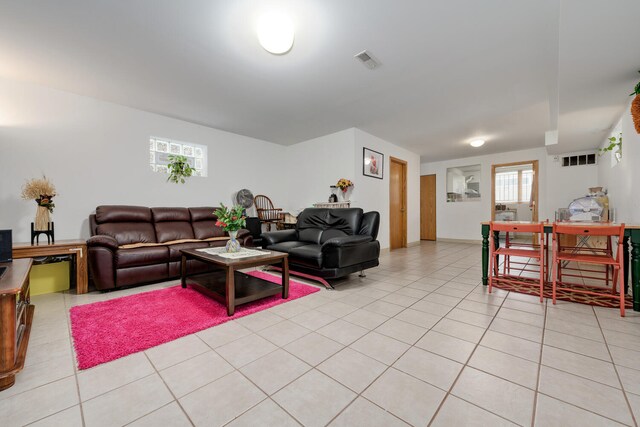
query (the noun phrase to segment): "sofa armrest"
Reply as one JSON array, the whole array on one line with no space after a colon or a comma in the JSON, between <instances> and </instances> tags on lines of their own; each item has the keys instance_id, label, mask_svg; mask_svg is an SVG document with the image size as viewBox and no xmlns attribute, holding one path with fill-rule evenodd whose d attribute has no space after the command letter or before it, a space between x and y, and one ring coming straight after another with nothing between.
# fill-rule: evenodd
<instances>
[{"instance_id":1,"label":"sofa armrest","mask_svg":"<svg viewBox=\"0 0 640 427\"><path fill-rule=\"evenodd\" d=\"M98 235L90 237L87 241L87 247L105 247L113 251L117 251L118 247L118 244L115 238L105 235Z\"/></svg>"},{"instance_id":2,"label":"sofa armrest","mask_svg":"<svg viewBox=\"0 0 640 427\"><path fill-rule=\"evenodd\" d=\"M373 240L371 236L363 235L350 235L352 236L336 237L332 238L326 241L322 246L323 252L326 248L339 247L346 247L355 246L372 241Z\"/></svg>"},{"instance_id":3,"label":"sofa armrest","mask_svg":"<svg viewBox=\"0 0 640 427\"><path fill-rule=\"evenodd\" d=\"M243 247L249 246L253 246L253 237L248 229L239 229L237 235L237 239Z\"/></svg>"},{"instance_id":4,"label":"sofa armrest","mask_svg":"<svg viewBox=\"0 0 640 427\"><path fill-rule=\"evenodd\" d=\"M270 232L262 233L261 237L263 240L262 244L265 248L268 246L279 243L289 241L294 241L298 239L298 234L297 230L288 229L290 230L282 230Z\"/></svg>"},{"instance_id":5,"label":"sofa armrest","mask_svg":"<svg viewBox=\"0 0 640 427\"><path fill-rule=\"evenodd\" d=\"M95 286L98 290L103 290L114 289L116 285L117 256L118 246L116 239L110 236L104 235L97 235L91 237L87 240L88 254L87 258L89 271Z\"/></svg>"}]
</instances>

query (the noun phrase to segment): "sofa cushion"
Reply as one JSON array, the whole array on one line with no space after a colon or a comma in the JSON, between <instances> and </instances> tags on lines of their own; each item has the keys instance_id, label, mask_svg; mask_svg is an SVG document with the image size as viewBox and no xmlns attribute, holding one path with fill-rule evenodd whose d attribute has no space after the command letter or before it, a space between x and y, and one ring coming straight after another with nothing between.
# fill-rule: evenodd
<instances>
[{"instance_id":1,"label":"sofa cushion","mask_svg":"<svg viewBox=\"0 0 640 427\"><path fill-rule=\"evenodd\" d=\"M316 268L322 268L323 253L322 255L321 245L311 244L306 245L292 248L288 251L291 263L295 263L307 265Z\"/></svg>"},{"instance_id":2,"label":"sofa cushion","mask_svg":"<svg viewBox=\"0 0 640 427\"><path fill-rule=\"evenodd\" d=\"M328 229L323 231L320 240L321 245L331 238L340 237L350 236L352 234L345 233L344 231L336 229Z\"/></svg>"},{"instance_id":3,"label":"sofa cushion","mask_svg":"<svg viewBox=\"0 0 640 427\"><path fill-rule=\"evenodd\" d=\"M146 247L131 249L119 249L116 254L116 259L117 267L120 268L142 266L168 262L169 251L166 246L156 246L152 247Z\"/></svg>"},{"instance_id":4,"label":"sofa cushion","mask_svg":"<svg viewBox=\"0 0 640 427\"><path fill-rule=\"evenodd\" d=\"M189 222L191 218L188 208L174 207L155 207L151 209L153 220L153 222L157 223L162 222L167 222L182 221Z\"/></svg>"},{"instance_id":5,"label":"sofa cushion","mask_svg":"<svg viewBox=\"0 0 640 427\"><path fill-rule=\"evenodd\" d=\"M154 225L158 242L161 243L178 240L189 239L194 239L193 230L189 222L175 221L170 222L159 222Z\"/></svg>"},{"instance_id":6,"label":"sofa cushion","mask_svg":"<svg viewBox=\"0 0 640 427\"><path fill-rule=\"evenodd\" d=\"M204 248L209 247L209 242L194 242L190 243L181 243L175 244L168 246L169 250L169 261L177 261L181 260L182 255L180 251L184 249L193 249ZM226 244L226 241L222 243Z\"/></svg>"},{"instance_id":7,"label":"sofa cushion","mask_svg":"<svg viewBox=\"0 0 640 427\"><path fill-rule=\"evenodd\" d=\"M152 216L150 208L146 207L121 205L105 205L96 207L96 214L95 219L97 224L119 222L141 222L152 223Z\"/></svg>"},{"instance_id":8,"label":"sofa cushion","mask_svg":"<svg viewBox=\"0 0 640 427\"><path fill-rule=\"evenodd\" d=\"M307 228L298 230L298 237L299 241L309 243L315 244L319 244L322 236L322 230L318 228Z\"/></svg>"},{"instance_id":9,"label":"sofa cushion","mask_svg":"<svg viewBox=\"0 0 640 427\"><path fill-rule=\"evenodd\" d=\"M309 245L309 243L298 241L288 241L279 243L267 246L265 249L288 253L291 249L302 246Z\"/></svg>"},{"instance_id":10,"label":"sofa cushion","mask_svg":"<svg viewBox=\"0 0 640 427\"><path fill-rule=\"evenodd\" d=\"M298 217L296 228L299 231L307 229L321 229L319 230L335 229L343 231L348 235L352 235L357 233L360 227L360 223L363 215L362 209L358 208L350 208L334 210L335 209L313 208L306 208Z\"/></svg>"},{"instance_id":11,"label":"sofa cushion","mask_svg":"<svg viewBox=\"0 0 640 427\"><path fill-rule=\"evenodd\" d=\"M191 217L188 208L168 207L161 207L157 208L151 208L154 223L154 227L156 234L156 238L159 243L162 243L175 240L190 239L194 238L193 230L190 221Z\"/></svg>"},{"instance_id":12,"label":"sofa cushion","mask_svg":"<svg viewBox=\"0 0 640 427\"><path fill-rule=\"evenodd\" d=\"M224 230L220 227L216 226L217 217L213 212L218 208L212 207L197 207L188 209L191 215L191 223L195 238L200 239L204 239L214 237L221 237L225 235Z\"/></svg>"},{"instance_id":13,"label":"sofa cushion","mask_svg":"<svg viewBox=\"0 0 640 427\"><path fill-rule=\"evenodd\" d=\"M111 223L99 224L96 229L97 235L107 235L115 238L119 246L136 243L156 243L155 231L151 223L137 222L113 222Z\"/></svg>"}]
</instances>

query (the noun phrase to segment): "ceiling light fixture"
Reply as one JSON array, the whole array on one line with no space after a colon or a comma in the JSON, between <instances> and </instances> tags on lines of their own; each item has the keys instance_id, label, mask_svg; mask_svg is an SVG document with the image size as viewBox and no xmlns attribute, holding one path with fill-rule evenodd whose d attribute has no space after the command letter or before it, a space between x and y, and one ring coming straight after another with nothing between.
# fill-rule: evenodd
<instances>
[{"instance_id":1,"label":"ceiling light fixture","mask_svg":"<svg viewBox=\"0 0 640 427\"><path fill-rule=\"evenodd\" d=\"M277 12L270 12L260 17L258 21L257 30L258 40L264 49L273 54L281 55L289 52L292 47L294 40L294 29L292 21L284 14Z\"/></svg>"},{"instance_id":2,"label":"ceiling light fixture","mask_svg":"<svg viewBox=\"0 0 640 427\"><path fill-rule=\"evenodd\" d=\"M480 147L485 144L485 140L480 139L476 139L471 141L470 144L472 147L476 148Z\"/></svg>"}]
</instances>

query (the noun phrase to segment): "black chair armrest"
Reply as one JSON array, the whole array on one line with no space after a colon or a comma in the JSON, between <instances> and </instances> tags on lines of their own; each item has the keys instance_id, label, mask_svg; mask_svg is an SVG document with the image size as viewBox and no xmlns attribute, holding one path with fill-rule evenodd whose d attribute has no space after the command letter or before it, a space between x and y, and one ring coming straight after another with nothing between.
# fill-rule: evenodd
<instances>
[{"instance_id":1,"label":"black chair armrest","mask_svg":"<svg viewBox=\"0 0 640 427\"><path fill-rule=\"evenodd\" d=\"M298 239L298 234L297 230L289 230L284 230L262 233L261 236L263 240L262 244L264 248L265 247L275 244L288 241L294 241Z\"/></svg>"},{"instance_id":2,"label":"black chair armrest","mask_svg":"<svg viewBox=\"0 0 640 427\"><path fill-rule=\"evenodd\" d=\"M118 244L115 238L107 235L97 235L90 237L87 241L87 247L105 247L113 251L118 251Z\"/></svg>"},{"instance_id":3,"label":"black chair armrest","mask_svg":"<svg viewBox=\"0 0 640 427\"><path fill-rule=\"evenodd\" d=\"M343 247L348 247L355 246L372 241L373 240L371 236L363 235L353 235L351 236L337 237L327 240L322 246L323 252L326 248Z\"/></svg>"}]
</instances>

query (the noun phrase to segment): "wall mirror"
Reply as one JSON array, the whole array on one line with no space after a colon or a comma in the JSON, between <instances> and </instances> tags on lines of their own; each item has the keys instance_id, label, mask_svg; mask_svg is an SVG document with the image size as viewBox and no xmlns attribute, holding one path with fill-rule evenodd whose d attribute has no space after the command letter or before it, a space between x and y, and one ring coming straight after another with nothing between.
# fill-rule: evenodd
<instances>
[{"instance_id":1,"label":"wall mirror","mask_svg":"<svg viewBox=\"0 0 640 427\"><path fill-rule=\"evenodd\" d=\"M479 201L481 196L480 191L480 184L481 164L449 168L447 170L447 202Z\"/></svg>"}]
</instances>

